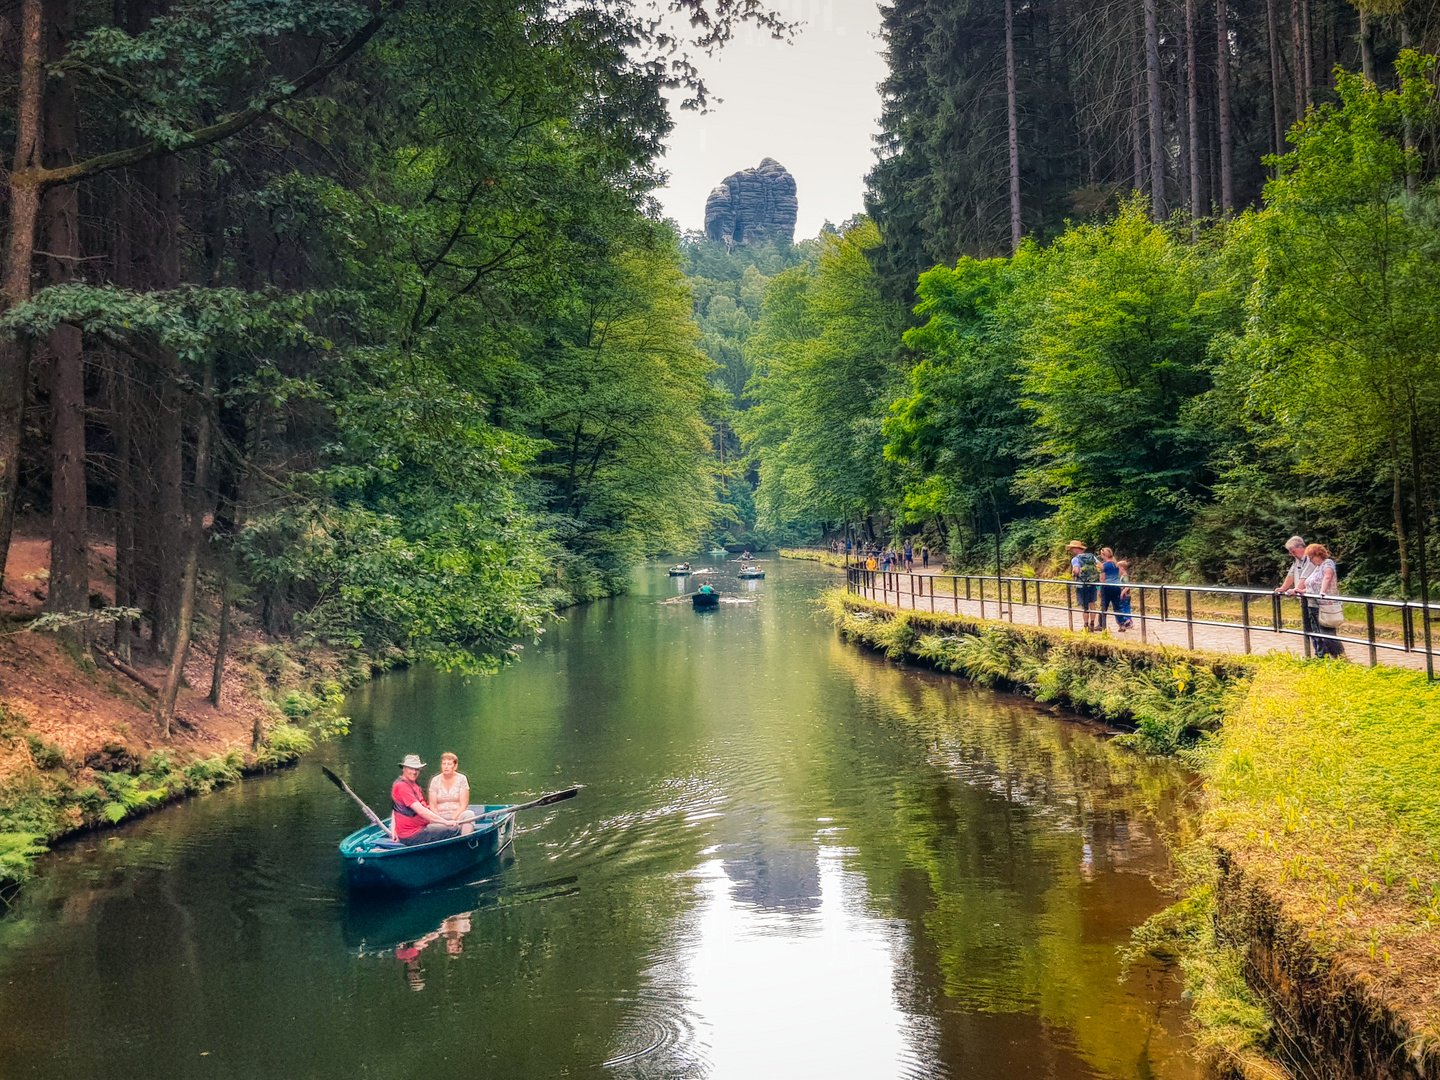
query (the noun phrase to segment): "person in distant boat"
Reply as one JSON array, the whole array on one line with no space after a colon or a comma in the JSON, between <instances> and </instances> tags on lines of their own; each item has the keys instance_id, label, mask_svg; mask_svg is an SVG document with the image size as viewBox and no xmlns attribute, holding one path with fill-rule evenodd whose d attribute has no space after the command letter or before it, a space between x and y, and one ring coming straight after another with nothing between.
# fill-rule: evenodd
<instances>
[{"instance_id":1,"label":"person in distant boat","mask_svg":"<svg viewBox=\"0 0 1440 1080\"><path fill-rule=\"evenodd\" d=\"M698 593L705 595L711 595L715 591L712 586L707 583L701 586Z\"/></svg>"},{"instance_id":2,"label":"person in distant boat","mask_svg":"<svg viewBox=\"0 0 1440 1080\"><path fill-rule=\"evenodd\" d=\"M429 786L429 802L432 809L448 821L461 825L461 834L467 835L474 832L473 822L460 823L458 819L469 810L470 792L467 778L458 771L458 756L451 752L444 752L441 757L441 772L432 777Z\"/></svg>"},{"instance_id":3,"label":"person in distant boat","mask_svg":"<svg viewBox=\"0 0 1440 1080\"><path fill-rule=\"evenodd\" d=\"M400 777L392 784L393 826L396 838L401 843L408 846L423 844L460 835L460 826L448 821L429 806L418 782L419 772L426 765L416 754L409 754L402 760Z\"/></svg>"}]
</instances>

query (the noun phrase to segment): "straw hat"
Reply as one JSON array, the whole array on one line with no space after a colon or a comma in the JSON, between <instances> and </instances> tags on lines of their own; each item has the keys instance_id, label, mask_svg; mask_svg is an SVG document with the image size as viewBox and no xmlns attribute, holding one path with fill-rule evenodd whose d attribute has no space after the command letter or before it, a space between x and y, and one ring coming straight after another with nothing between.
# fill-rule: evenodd
<instances>
[{"instance_id":1,"label":"straw hat","mask_svg":"<svg viewBox=\"0 0 1440 1080\"><path fill-rule=\"evenodd\" d=\"M1067 543L1066 550L1079 549L1084 550L1086 546L1083 541L1073 539Z\"/></svg>"},{"instance_id":2,"label":"straw hat","mask_svg":"<svg viewBox=\"0 0 1440 1080\"><path fill-rule=\"evenodd\" d=\"M401 768L409 768L420 769L425 767L425 763L420 759L418 755L412 753L406 756L400 764Z\"/></svg>"}]
</instances>

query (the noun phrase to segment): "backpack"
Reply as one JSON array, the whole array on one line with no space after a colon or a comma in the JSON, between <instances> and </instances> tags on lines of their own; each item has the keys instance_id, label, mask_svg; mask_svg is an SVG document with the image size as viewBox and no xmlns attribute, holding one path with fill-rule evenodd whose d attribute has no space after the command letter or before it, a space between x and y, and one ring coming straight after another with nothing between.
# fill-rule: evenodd
<instances>
[{"instance_id":1,"label":"backpack","mask_svg":"<svg viewBox=\"0 0 1440 1080\"><path fill-rule=\"evenodd\" d=\"M1089 552L1082 552L1078 557L1080 562L1078 579L1081 583L1090 584L1100 582L1100 573L1098 563L1095 555Z\"/></svg>"}]
</instances>

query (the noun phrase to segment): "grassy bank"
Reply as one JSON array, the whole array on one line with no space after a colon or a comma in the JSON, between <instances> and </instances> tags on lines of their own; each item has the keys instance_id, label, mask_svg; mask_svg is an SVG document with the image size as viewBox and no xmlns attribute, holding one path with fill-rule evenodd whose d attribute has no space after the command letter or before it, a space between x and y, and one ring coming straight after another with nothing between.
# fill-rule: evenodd
<instances>
[{"instance_id":1,"label":"grassy bank","mask_svg":"<svg viewBox=\"0 0 1440 1080\"><path fill-rule=\"evenodd\" d=\"M1248 659L1220 654L1201 654L1055 629L1020 626L953 615L903 611L833 589L822 600L843 635L884 652L892 658L922 662L988 686L1004 686L1109 722L1135 727L1127 739L1147 752L1168 753L1195 743L1203 733L1218 727L1228 703L1254 670Z\"/></svg>"},{"instance_id":2,"label":"grassy bank","mask_svg":"<svg viewBox=\"0 0 1440 1080\"><path fill-rule=\"evenodd\" d=\"M821 549L799 548L779 548L778 555L783 558L816 562L829 566L844 568L846 564L845 557Z\"/></svg>"}]
</instances>

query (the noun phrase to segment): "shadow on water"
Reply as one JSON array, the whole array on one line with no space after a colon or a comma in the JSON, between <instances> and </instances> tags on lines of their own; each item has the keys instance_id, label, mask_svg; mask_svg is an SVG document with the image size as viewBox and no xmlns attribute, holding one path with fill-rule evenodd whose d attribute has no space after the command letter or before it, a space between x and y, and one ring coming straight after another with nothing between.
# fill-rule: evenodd
<instances>
[{"instance_id":1,"label":"shadow on water","mask_svg":"<svg viewBox=\"0 0 1440 1080\"><path fill-rule=\"evenodd\" d=\"M824 568L766 561L767 579L740 583L728 562L697 558L733 603L697 618L662 566L638 575L633 595L576 608L497 678L468 680L426 671L396 672L351 695L352 735L316 752L370 801L382 800L403 754L455 751L477 799L505 803L583 781L579 799L522 816L512 848L469 880L403 899L347 896L335 843L363 822L309 760L297 769L183 804L115 831L60 846L0 925L0 1080L29 1076L334 1078L406 1076L420 1068L508 1080L560 1077L877 1080L886 1077L1194 1078L1174 971L1144 966L1122 983L1118 950L1136 924L1165 905L1163 823L1182 811L1190 783L1184 772L1116 750L1100 732L1026 702L890 663L843 643L815 617L814 595L835 580Z\"/></svg>"}]
</instances>

